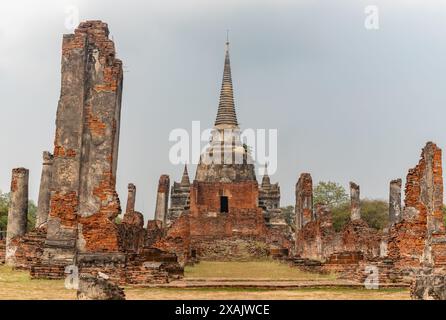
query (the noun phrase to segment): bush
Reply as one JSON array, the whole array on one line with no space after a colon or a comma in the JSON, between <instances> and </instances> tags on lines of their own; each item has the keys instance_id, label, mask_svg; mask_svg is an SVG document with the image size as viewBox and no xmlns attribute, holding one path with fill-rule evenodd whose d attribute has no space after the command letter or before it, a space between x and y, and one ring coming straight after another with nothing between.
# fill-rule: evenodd
<instances>
[{"instance_id":1,"label":"bush","mask_svg":"<svg viewBox=\"0 0 446 320\"><path fill-rule=\"evenodd\" d=\"M388 226L388 206L387 202L380 200L373 200L365 199L361 201L361 216L363 220L367 222L370 227L379 230L381 230ZM333 217L333 225L336 231L340 231L349 220L350 218L350 202L346 202L333 208L332 207Z\"/></svg>"}]
</instances>

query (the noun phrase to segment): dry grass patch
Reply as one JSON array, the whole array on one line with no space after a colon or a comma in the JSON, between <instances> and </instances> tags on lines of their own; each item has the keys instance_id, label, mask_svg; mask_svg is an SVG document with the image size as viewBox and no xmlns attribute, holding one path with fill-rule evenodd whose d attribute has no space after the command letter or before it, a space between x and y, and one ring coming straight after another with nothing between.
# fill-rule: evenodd
<instances>
[{"instance_id":1,"label":"dry grass patch","mask_svg":"<svg viewBox=\"0 0 446 320\"><path fill-rule=\"evenodd\" d=\"M244 300L341 300L406 300L410 298L409 289L388 289L374 290L343 288L306 289L277 290L245 289L227 288L229 289L213 288L181 289L161 288L152 289L151 288L126 288L126 298L132 300L185 300L223 300L227 299Z\"/></svg>"},{"instance_id":2,"label":"dry grass patch","mask_svg":"<svg viewBox=\"0 0 446 320\"><path fill-rule=\"evenodd\" d=\"M65 289L63 280L31 280L29 273L30 272L14 270L10 267L2 265L4 266L0 266L0 300L59 300L76 299L76 290L69 290Z\"/></svg>"},{"instance_id":3,"label":"dry grass patch","mask_svg":"<svg viewBox=\"0 0 446 320\"><path fill-rule=\"evenodd\" d=\"M193 266L186 266L185 271L185 277L190 279L199 278L205 279L208 278L241 279L258 279L279 280L283 279L294 280L333 280L337 278L333 274L323 275L315 273L304 272L294 267L272 260L266 260L264 261L242 262L225 262L203 261Z\"/></svg>"}]
</instances>

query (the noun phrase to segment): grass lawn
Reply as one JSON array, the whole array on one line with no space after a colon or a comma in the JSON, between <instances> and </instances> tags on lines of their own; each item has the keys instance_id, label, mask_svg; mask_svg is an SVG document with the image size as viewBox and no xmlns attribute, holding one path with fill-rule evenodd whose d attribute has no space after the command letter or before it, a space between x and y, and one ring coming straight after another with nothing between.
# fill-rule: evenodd
<instances>
[{"instance_id":1,"label":"grass lawn","mask_svg":"<svg viewBox=\"0 0 446 320\"><path fill-rule=\"evenodd\" d=\"M51 300L58 299L62 300L69 299L75 299L77 293L73 290L69 290L65 289L63 280L31 280L30 277L29 272L23 271L16 271L9 267L0 264L0 300L9 299L43 300Z\"/></svg>"},{"instance_id":2,"label":"grass lawn","mask_svg":"<svg viewBox=\"0 0 446 320\"><path fill-rule=\"evenodd\" d=\"M185 269L185 277L190 279L197 278L214 278L237 279L263 279L278 280L282 279L305 280L334 280L336 277L330 274L326 275L315 274L301 271L286 264L271 260L264 260L266 261L243 262L219 262L203 261L193 266L187 266Z\"/></svg>"},{"instance_id":3,"label":"grass lawn","mask_svg":"<svg viewBox=\"0 0 446 320\"><path fill-rule=\"evenodd\" d=\"M140 288L124 287L127 299L147 300L152 299L171 299L175 300L188 299L236 299L251 300L274 299L409 299L409 289L388 289L374 290L343 288L334 288L314 289L310 288L278 290L252 288L248 289L234 288ZM202 262L193 267L186 267L186 278L228 278L263 279L268 278L272 280L283 279L295 279L310 280L316 277L329 277L324 279L334 279L331 275L323 276L305 273L273 261L261 261L257 262ZM42 300L55 299L75 299L76 291L65 289L63 280L31 280L28 272L13 270L6 266L0 266L0 300L7 299L38 299Z\"/></svg>"}]
</instances>

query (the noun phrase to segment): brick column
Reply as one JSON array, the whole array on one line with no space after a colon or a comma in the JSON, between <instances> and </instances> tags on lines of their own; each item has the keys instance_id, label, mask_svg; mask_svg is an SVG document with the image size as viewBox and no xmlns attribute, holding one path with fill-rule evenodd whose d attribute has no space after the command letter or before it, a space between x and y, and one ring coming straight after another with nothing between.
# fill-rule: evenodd
<instances>
[{"instance_id":1,"label":"brick column","mask_svg":"<svg viewBox=\"0 0 446 320\"><path fill-rule=\"evenodd\" d=\"M11 240L17 236L22 236L26 233L27 225L28 201L28 192L29 170L24 168L16 168L12 170L12 175L10 197L10 205L8 213L8 218L6 242L6 247L5 260L8 265L14 265L16 247Z\"/></svg>"},{"instance_id":2,"label":"brick column","mask_svg":"<svg viewBox=\"0 0 446 320\"><path fill-rule=\"evenodd\" d=\"M360 206L360 186L353 182L350 182L350 187L351 207L351 215L350 217L352 221L361 219Z\"/></svg>"},{"instance_id":3,"label":"brick column","mask_svg":"<svg viewBox=\"0 0 446 320\"><path fill-rule=\"evenodd\" d=\"M309 222L313 220L313 194L312 179L310 173L302 173L296 185L296 204L295 208L296 222L296 232L302 228Z\"/></svg>"},{"instance_id":4,"label":"brick column","mask_svg":"<svg viewBox=\"0 0 446 320\"><path fill-rule=\"evenodd\" d=\"M132 183L129 183L128 186L128 193L126 209L126 213L131 213L135 211L136 190L136 186Z\"/></svg>"},{"instance_id":5,"label":"brick column","mask_svg":"<svg viewBox=\"0 0 446 320\"><path fill-rule=\"evenodd\" d=\"M36 217L36 228L41 226L47 222L49 210L50 210L50 187L52 175L53 155L47 151L43 151L43 161L39 192L38 203L38 207Z\"/></svg>"},{"instance_id":6,"label":"brick column","mask_svg":"<svg viewBox=\"0 0 446 320\"><path fill-rule=\"evenodd\" d=\"M389 224L390 226L400 221L401 217L401 192L402 180L400 179L397 179L390 181L389 200Z\"/></svg>"},{"instance_id":7,"label":"brick column","mask_svg":"<svg viewBox=\"0 0 446 320\"><path fill-rule=\"evenodd\" d=\"M156 203L155 216L155 220L161 221L163 225L164 226L166 222L166 218L168 206L168 202L170 185L170 180L168 175L161 175L159 181L157 196Z\"/></svg>"}]
</instances>

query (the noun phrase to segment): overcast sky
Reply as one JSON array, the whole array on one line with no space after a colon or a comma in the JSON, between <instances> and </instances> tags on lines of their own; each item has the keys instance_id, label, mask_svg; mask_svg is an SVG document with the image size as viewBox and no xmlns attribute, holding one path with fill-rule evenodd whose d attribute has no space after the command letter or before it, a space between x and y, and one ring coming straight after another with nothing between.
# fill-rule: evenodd
<instances>
[{"instance_id":1,"label":"overcast sky","mask_svg":"<svg viewBox=\"0 0 446 320\"><path fill-rule=\"evenodd\" d=\"M53 150L56 111L60 90L61 35L71 32L66 27L67 9L78 8L80 20L97 19L107 22L125 69L117 187L122 203L126 202L127 182L137 185L137 208L148 217L153 217L159 174L168 173L172 181L180 179L182 167L169 163L168 152L172 144L168 139L171 130L177 128L190 129L192 120L200 120L203 126L211 126L215 118L223 68L223 54L226 29L230 30L232 74L238 119L242 128L278 129L278 170L270 179L281 184L282 205L294 204L294 187L300 172L311 172L314 182L332 180L347 186L350 179L360 184L362 197L387 199L389 179L406 176L407 170L418 162L421 149L430 139L444 149L446 143L446 2L431 0L350 0L242 1L228 0L90 1L34 1L6 0L0 3L0 190L9 191L11 168L22 166L30 169L30 198L37 200L43 150ZM367 5L376 5L379 10L379 30L367 30L364 26ZM195 168L190 168L191 177L195 175Z\"/></svg>"}]
</instances>

